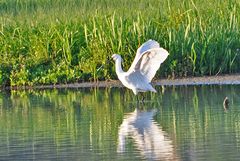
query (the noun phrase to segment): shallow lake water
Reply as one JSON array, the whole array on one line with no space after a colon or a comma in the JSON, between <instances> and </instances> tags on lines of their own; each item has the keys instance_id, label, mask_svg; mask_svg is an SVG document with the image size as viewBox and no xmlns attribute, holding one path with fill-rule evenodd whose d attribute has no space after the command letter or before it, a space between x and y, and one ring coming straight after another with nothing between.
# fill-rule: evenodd
<instances>
[{"instance_id":1,"label":"shallow lake water","mask_svg":"<svg viewBox=\"0 0 240 161\"><path fill-rule=\"evenodd\" d=\"M158 92L157 94L146 93L144 103L137 103L136 99L130 90L123 88L94 88L38 90L14 91L4 91L0 92L0 160L95 160L196 160L239 160L240 156L240 85L212 86L203 85L205 86L176 86L156 87ZM223 101L226 96L229 98L229 105L228 109L223 109Z\"/></svg>"}]
</instances>

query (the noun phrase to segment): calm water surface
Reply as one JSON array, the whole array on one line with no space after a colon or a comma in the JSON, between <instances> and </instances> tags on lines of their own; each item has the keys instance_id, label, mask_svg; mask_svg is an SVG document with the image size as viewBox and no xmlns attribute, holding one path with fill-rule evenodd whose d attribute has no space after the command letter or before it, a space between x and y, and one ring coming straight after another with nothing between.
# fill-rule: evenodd
<instances>
[{"instance_id":1,"label":"calm water surface","mask_svg":"<svg viewBox=\"0 0 240 161\"><path fill-rule=\"evenodd\" d=\"M227 86L197 86L157 87L158 94L147 94L145 103L137 103L131 91L122 88L100 89L78 89L11 91L4 91L0 92L0 160L117 160L227 160L240 160L240 86L229 85ZM223 101L226 96L230 99L229 109L224 110L223 105Z\"/></svg>"}]
</instances>

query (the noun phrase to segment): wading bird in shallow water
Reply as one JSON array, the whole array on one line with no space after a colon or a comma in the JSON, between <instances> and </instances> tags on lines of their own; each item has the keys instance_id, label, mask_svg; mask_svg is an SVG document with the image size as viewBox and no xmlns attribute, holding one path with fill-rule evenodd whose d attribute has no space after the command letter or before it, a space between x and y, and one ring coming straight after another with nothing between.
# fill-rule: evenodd
<instances>
[{"instance_id":1,"label":"wading bird in shallow water","mask_svg":"<svg viewBox=\"0 0 240 161\"><path fill-rule=\"evenodd\" d=\"M161 63L163 63L168 56L168 51L160 47L159 43L155 41L150 39L139 47L133 62L127 72L123 72L121 64L122 60L121 56L117 54L113 54L112 57L115 62L116 73L118 77L118 78L122 83L123 85L132 90L135 95L137 95L139 91L140 92L144 92L149 91L156 92L156 91L152 86L150 83L159 68Z\"/></svg>"}]
</instances>

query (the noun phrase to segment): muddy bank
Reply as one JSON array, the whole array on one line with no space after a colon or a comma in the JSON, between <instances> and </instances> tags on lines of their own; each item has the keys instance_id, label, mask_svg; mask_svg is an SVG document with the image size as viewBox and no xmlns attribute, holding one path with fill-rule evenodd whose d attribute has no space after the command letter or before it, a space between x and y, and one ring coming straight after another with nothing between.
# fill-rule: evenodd
<instances>
[{"instance_id":1,"label":"muddy bank","mask_svg":"<svg viewBox=\"0 0 240 161\"><path fill-rule=\"evenodd\" d=\"M153 81L153 85L163 85L165 86L180 85L222 85L227 84L225 85L234 84L240 84L240 74L236 75L232 75L214 76L194 77L183 78L173 79L163 79L155 80ZM78 83L68 84L48 85L37 86L29 87L31 86L19 87L14 87L10 88L8 87L5 89L42 89L61 88L85 88L104 87L122 87L122 85L120 81L116 80L113 80L109 81L104 81L92 82Z\"/></svg>"},{"instance_id":2,"label":"muddy bank","mask_svg":"<svg viewBox=\"0 0 240 161\"><path fill-rule=\"evenodd\" d=\"M214 85L214 84L218 85L222 85L227 84L225 85L234 84L240 84L240 74L236 75L231 75L213 76L195 77L184 78L176 79L164 79L156 81L156 85Z\"/></svg>"}]
</instances>

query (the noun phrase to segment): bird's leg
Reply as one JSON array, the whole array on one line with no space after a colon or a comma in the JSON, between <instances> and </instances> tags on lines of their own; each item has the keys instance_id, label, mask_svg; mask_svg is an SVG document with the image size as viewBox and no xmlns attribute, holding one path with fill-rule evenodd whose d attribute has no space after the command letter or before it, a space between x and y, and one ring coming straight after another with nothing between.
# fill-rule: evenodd
<instances>
[{"instance_id":1,"label":"bird's leg","mask_svg":"<svg viewBox=\"0 0 240 161\"><path fill-rule=\"evenodd\" d=\"M140 101L144 102L145 98L144 94L142 93L141 92L142 100Z\"/></svg>"},{"instance_id":2,"label":"bird's leg","mask_svg":"<svg viewBox=\"0 0 240 161\"><path fill-rule=\"evenodd\" d=\"M138 95L137 94L136 97L138 103L139 101Z\"/></svg>"},{"instance_id":3,"label":"bird's leg","mask_svg":"<svg viewBox=\"0 0 240 161\"><path fill-rule=\"evenodd\" d=\"M140 98L141 98L141 102L144 102L145 98L143 93L139 93L140 96L138 96L138 94L136 95L137 102L140 102ZM140 98L139 97L140 97Z\"/></svg>"}]
</instances>

